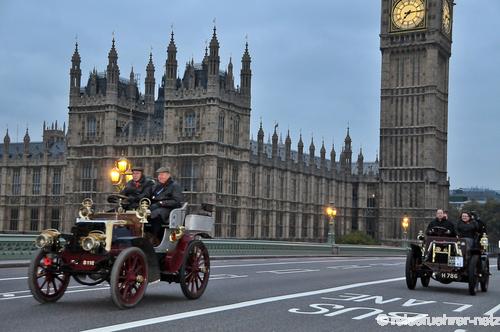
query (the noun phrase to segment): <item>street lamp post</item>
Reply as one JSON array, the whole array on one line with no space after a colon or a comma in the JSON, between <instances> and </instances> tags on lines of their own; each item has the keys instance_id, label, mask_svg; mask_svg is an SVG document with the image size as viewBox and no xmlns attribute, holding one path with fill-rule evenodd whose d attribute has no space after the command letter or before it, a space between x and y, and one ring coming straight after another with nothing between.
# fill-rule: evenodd
<instances>
[{"instance_id":1,"label":"street lamp post","mask_svg":"<svg viewBox=\"0 0 500 332\"><path fill-rule=\"evenodd\" d=\"M406 213L405 213L401 221L401 225L403 229L403 241L404 239L403 245L406 249L407 245L407 239L408 239L407 235L407 231L410 223L410 219Z\"/></svg>"},{"instance_id":2,"label":"street lamp post","mask_svg":"<svg viewBox=\"0 0 500 332\"><path fill-rule=\"evenodd\" d=\"M132 179L131 164L126 158L122 157L115 161L115 165L111 171L110 177L112 184L116 187L117 191L121 191L125 187L126 183Z\"/></svg>"},{"instance_id":3,"label":"street lamp post","mask_svg":"<svg viewBox=\"0 0 500 332\"><path fill-rule=\"evenodd\" d=\"M337 210L333 204L332 204L326 208L325 211L329 219L328 238L328 243L332 245L332 247L335 243L335 239L334 220L337 214Z\"/></svg>"}]
</instances>

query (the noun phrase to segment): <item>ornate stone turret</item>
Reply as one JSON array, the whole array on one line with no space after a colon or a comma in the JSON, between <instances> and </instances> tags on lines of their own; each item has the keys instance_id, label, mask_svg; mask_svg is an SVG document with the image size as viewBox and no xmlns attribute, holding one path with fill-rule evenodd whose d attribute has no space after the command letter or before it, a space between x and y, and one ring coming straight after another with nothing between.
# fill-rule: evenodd
<instances>
[{"instance_id":1,"label":"ornate stone turret","mask_svg":"<svg viewBox=\"0 0 500 332\"><path fill-rule=\"evenodd\" d=\"M291 158L291 140L289 132L289 130L288 130L286 139L285 140L285 161L289 161Z\"/></svg>"},{"instance_id":2,"label":"ornate stone turret","mask_svg":"<svg viewBox=\"0 0 500 332\"><path fill-rule=\"evenodd\" d=\"M106 79L107 84L106 89L106 95L108 102L112 102L115 103L118 96L118 89L119 77L120 73L119 68L117 61L118 60L118 56L117 52L115 48L115 40L113 36L112 42L112 46L109 52L108 57L108 61Z\"/></svg>"},{"instance_id":3,"label":"ornate stone turret","mask_svg":"<svg viewBox=\"0 0 500 332\"><path fill-rule=\"evenodd\" d=\"M273 159L278 157L278 137L276 129L278 127L277 123L274 128L274 132L272 138L272 157Z\"/></svg>"},{"instance_id":4,"label":"ornate stone turret","mask_svg":"<svg viewBox=\"0 0 500 332\"><path fill-rule=\"evenodd\" d=\"M322 144L320 151L321 164L321 168L324 169L326 165L326 149L324 144L324 140L323 139Z\"/></svg>"},{"instance_id":5,"label":"ornate stone turret","mask_svg":"<svg viewBox=\"0 0 500 332\"><path fill-rule=\"evenodd\" d=\"M330 153L331 167L332 171L335 172L336 172L336 164L337 166L336 159L336 152L334 147L334 143L332 140L332 148Z\"/></svg>"},{"instance_id":6,"label":"ornate stone turret","mask_svg":"<svg viewBox=\"0 0 500 332\"><path fill-rule=\"evenodd\" d=\"M28 132L28 128L27 127L26 132L23 140L24 146L24 155L27 156L29 155L29 149L30 141L30 137Z\"/></svg>"},{"instance_id":7,"label":"ornate stone turret","mask_svg":"<svg viewBox=\"0 0 500 332\"><path fill-rule=\"evenodd\" d=\"M234 91L234 78L233 69L232 58L230 57L227 74L226 83L226 89L230 91Z\"/></svg>"},{"instance_id":8,"label":"ornate stone turret","mask_svg":"<svg viewBox=\"0 0 500 332\"><path fill-rule=\"evenodd\" d=\"M207 86L208 90L215 92L218 91L219 85L219 69L220 65L219 48L219 43L217 39L216 31L216 27L214 25L212 38L209 46L210 52L208 58L208 79Z\"/></svg>"},{"instance_id":9,"label":"ornate stone turret","mask_svg":"<svg viewBox=\"0 0 500 332\"><path fill-rule=\"evenodd\" d=\"M177 50L174 39L174 34L172 30L171 34L171 38L167 50L167 58L165 67L166 69L166 91L175 89L176 85L177 73L177 60L176 58Z\"/></svg>"},{"instance_id":10,"label":"ornate stone turret","mask_svg":"<svg viewBox=\"0 0 500 332\"><path fill-rule=\"evenodd\" d=\"M252 77L251 68L251 58L248 49L248 42L246 42L245 46L245 50L243 55L242 58L242 66L240 74L240 88L241 94L250 97L251 95L251 75Z\"/></svg>"},{"instance_id":11,"label":"ornate stone turret","mask_svg":"<svg viewBox=\"0 0 500 332\"><path fill-rule=\"evenodd\" d=\"M363 175L364 171L364 158L362 152L362 148L360 148L360 151L358 155L357 164L357 173L359 176Z\"/></svg>"},{"instance_id":12,"label":"ornate stone turret","mask_svg":"<svg viewBox=\"0 0 500 332\"><path fill-rule=\"evenodd\" d=\"M153 104L154 102L155 79L154 77L155 69L152 58L152 53L150 52L148 65L147 65L146 69L145 88L145 100L146 104Z\"/></svg>"},{"instance_id":13,"label":"ornate stone turret","mask_svg":"<svg viewBox=\"0 0 500 332\"><path fill-rule=\"evenodd\" d=\"M349 130L349 126L347 129L347 133L344 142L343 154L344 162L344 172L347 174L351 174L352 170L351 168L352 164L352 147L351 145L352 141L350 137Z\"/></svg>"},{"instance_id":14,"label":"ornate stone turret","mask_svg":"<svg viewBox=\"0 0 500 332\"><path fill-rule=\"evenodd\" d=\"M313 137L311 139L311 143L309 149L309 165L312 167L316 167L315 162L315 147Z\"/></svg>"},{"instance_id":15,"label":"ornate stone turret","mask_svg":"<svg viewBox=\"0 0 500 332\"><path fill-rule=\"evenodd\" d=\"M303 162L303 151L304 145L302 140L302 136L300 133L298 144L298 162L299 164Z\"/></svg>"},{"instance_id":16,"label":"ornate stone turret","mask_svg":"<svg viewBox=\"0 0 500 332\"><path fill-rule=\"evenodd\" d=\"M264 132L262 126L262 120L260 123L260 126L257 137L258 145L257 147L258 153L259 156L263 154L264 144Z\"/></svg>"},{"instance_id":17,"label":"ornate stone turret","mask_svg":"<svg viewBox=\"0 0 500 332\"><path fill-rule=\"evenodd\" d=\"M137 85L135 79L135 74L133 68L132 66L129 79L128 94L129 99L134 100L136 99L137 95Z\"/></svg>"},{"instance_id":18,"label":"ornate stone turret","mask_svg":"<svg viewBox=\"0 0 500 332\"><path fill-rule=\"evenodd\" d=\"M9 158L9 154L10 138L8 131L8 128L4 137L3 155L4 160Z\"/></svg>"},{"instance_id":19,"label":"ornate stone turret","mask_svg":"<svg viewBox=\"0 0 500 332\"><path fill-rule=\"evenodd\" d=\"M80 93L81 79L81 70L80 66L81 60L78 50L78 43L75 43L75 49L71 60L72 64L70 71L70 101L72 99L71 98L78 97Z\"/></svg>"}]
</instances>

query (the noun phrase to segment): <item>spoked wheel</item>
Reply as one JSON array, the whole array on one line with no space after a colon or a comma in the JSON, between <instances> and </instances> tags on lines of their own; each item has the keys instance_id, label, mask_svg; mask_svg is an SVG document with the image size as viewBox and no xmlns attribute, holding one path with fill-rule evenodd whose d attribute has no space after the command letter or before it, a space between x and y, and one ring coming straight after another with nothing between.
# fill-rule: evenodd
<instances>
[{"instance_id":1,"label":"spoked wheel","mask_svg":"<svg viewBox=\"0 0 500 332\"><path fill-rule=\"evenodd\" d=\"M28 271L28 284L31 292L35 299L40 303L55 302L62 297L70 281L70 275L59 271L59 265L58 258L53 255L42 250L38 250L34 258L30 263Z\"/></svg>"},{"instance_id":2,"label":"spoked wheel","mask_svg":"<svg viewBox=\"0 0 500 332\"><path fill-rule=\"evenodd\" d=\"M147 277L148 273L148 267L146 257L142 250L136 247L132 247L126 249L119 254L112 267L110 282L112 299L116 306L122 309L133 307L142 299L146 290L148 281Z\"/></svg>"},{"instance_id":3,"label":"spoked wheel","mask_svg":"<svg viewBox=\"0 0 500 332\"><path fill-rule=\"evenodd\" d=\"M490 276L489 269L489 260L487 257L484 262L483 260L481 263L482 268L481 271L482 276L480 280L481 291L483 292L487 292L489 283L489 274Z\"/></svg>"},{"instance_id":4,"label":"spoked wheel","mask_svg":"<svg viewBox=\"0 0 500 332\"><path fill-rule=\"evenodd\" d=\"M415 289L415 288L417 281L416 263L416 259L413 255L412 251L409 251L407 255L406 265L405 269L406 283L408 288L412 290Z\"/></svg>"},{"instance_id":5,"label":"spoked wheel","mask_svg":"<svg viewBox=\"0 0 500 332\"><path fill-rule=\"evenodd\" d=\"M428 287L430 282L430 276L423 276L420 278L422 286L424 287Z\"/></svg>"},{"instance_id":6,"label":"spoked wheel","mask_svg":"<svg viewBox=\"0 0 500 332\"><path fill-rule=\"evenodd\" d=\"M180 283L183 294L189 299L198 299L203 293L208 283L210 271L210 264L208 250L202 242L198 240L195 240L189 243L183 263L179 271Z\"/></svg>"},{"instance_id":7,"label":"spoked wheel","mask_svg":"<svg viewBox=\"0 0 500 332\"><path fill-rule=\"evenodd\" d=\"M479 256L477 255L472 255L469 262L468 269L468 284L469 294L472 295L476 295L476 289L478 281L477 271L478 267Z\"/></svg>"}]
</instances>

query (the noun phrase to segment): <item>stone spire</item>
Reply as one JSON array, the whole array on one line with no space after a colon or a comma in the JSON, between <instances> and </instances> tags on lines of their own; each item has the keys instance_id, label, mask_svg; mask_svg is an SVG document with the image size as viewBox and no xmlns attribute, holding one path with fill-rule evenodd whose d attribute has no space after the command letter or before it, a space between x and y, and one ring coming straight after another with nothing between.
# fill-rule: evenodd
<instances>
[{"instance_id":1,"label":"stone spire","mask_svg":"<svg viewBox=\"0 0 500 332\"><path fill-rule=\"evenodd\" d=\"M152 52L150 52L149 59L149 61L146 68L145 89L145 103L150 104L154 103L155 85L155 79L154 77L155 69L152 58Z\"/></svg>"},{"instance_id":2,"label":"stone spire","mask_svg":"<svg viewBox=\"0 0 500 332\"><path fill-rule=\"evenodd\" d=\"M349 127L347 127L347 133L344 142L343 156L344 158L344 167L345 167L344 171L349 174L351 173L352 157L352 147L351 145L352 141L350 137L349 131Z\"/></svg>"},{"instance_id":3,"label":"stone spire","mask_svg":"<svg viewBox=\"0 0 500 332\"><path fill-rule=\"evenodd\" d=\"M285 141L285 160L287 161L291 159L291 140L289 132L289 130L288 129L287 134Z\"/></svg>"},{"instance_id":4,"label":"stone spire","mask_svg":"<svg viewBox=\"0 0 500 332\"><path fill-rule=\"evenodd\" d=\"M274 132L272 138L272 158L277 158L278 154L278 137L276 129L277 129L278 125L277 123L274 128Z\"/></svg>"},{"instance_id":5,"label":"stone spire","mask_svg":"<svg viewBox=\"0 0 500 332\"><path fill-rule=\"evenodd\" d=\"M107 76L107 83L110 84L117 84L119 79L119 67L117 62L118 58L118 55L115 46L115 40L113 36L112 42L112 46L108 54Z\"/></svg>"},{"instance_id":6,"label":"stone spire","mask_svg":"<svg viewBox=\"0 0 500 332\"><path fill-rule=\"evenodd\" d=\"M227 74L226 87L227 90L232 91L234 90L234 77L233 70L232 57L230 57Z\"/></svg>"},{"instance_id":7,"label":"stone spire","mask_svg":"<svg viewBox=\"0 0 500 332\"><path fill-rule=\"evenodd\" d=\"M219 87L219 69L220 65L219 48L219 43L217 38L216 29L215 25L214 25L212 38L209 45L208 66L208 89L212 91L217 91Z\"/></svg>"},{"instance_id":8,"label":"stone spire","mask_svg":"<svg viewBox=\"0 0 500 332\"><path fill-rule=\"evenodd\" d=\"M76 41L75 45L75 49L71 60L72 64L70 71L70 98L79 96L80 92L81 80L81 67L80 69L81 59L78 50L78 44Z\"/></svg>"},{"instance_id":9,"label":"stone spire","mask_svg":"<svg viewBox=\"0 0 500 332\"><path fill-rule=\"evenodd\" d=\"M132 65L129 78L128 95L129 99L135 100L137 96L137 86L135 78L135 74Z\"/></svg>"},{"instance_id":10,"label":"stone spire","mask_svg":"<svg viewBox=\"0 0 500 332\"><path fill-rule=\"evenodd\" d=\"M362 148L360 148L360 151L358 155L357 164L357 174L359 175L363 175L364 171L364 157L362 152Z\"/></svg>"},{"instance_id":11,"label":"stone spire","mask_svg":"<svg viewBox=\"0 0 500 332\"><path fill-rule=\"evenodd\" d=\"M302 136L300 133L298 144L298 161L299 163L303 162L303 151L304 145L302 140Z\"/></svg>"},{"instance_id":12,"label":"stone spire","mask_svg":"<svg viewBox=\"0 0 500 332\"><path fill-rule=\"evenodd\" d=\"M242 57L242 66L240 74L240 88L241 94L245 95L250 97L251 93L251 75L252 77L251 68L251 58L248 49L248 42L246 42L245 46L245 50Z\"/></svg>"},{"instance_id":13,"label":"stone spire","mask_svg":"<svg viewBox=\"0 0 500 332\"><path fill-rule=\"evenodd\" d=\"M29 150L30 138L28 130L28 128L26 128L26 132L23 140L24 146L24 153L26 156L29 155Z\"/></svg>"},{"instance_id":14,"label":"stone spire","mask_svg":"<svg viewBox=\"0 0 500 332\"><path fill-rule=\"evenodd\" d=\"M3 156L4 159L8 159L9 157L9 153L10 137L7 128L4 138Z\"/></svg>"},{"instance_id":15,"label":"stone spire","mask_svg":"<svg viewBox=\"0 0 500 332\"><path fill-rule=\"evenodd\" d=\"M309 155L310 163L309 163L311 167L315 166L315 149L314 140L312 136L311 139L311 143L309 149Z\"/></svg>"},{"instance_id":16,"label":"stone spire","mask_svg":"<svg viewBox=\"0 0 500 332\"><path fill-rule=\"evenodd\" d=\"M106 98L108 103L116 103L118 96L118 88L119 78L120 72L119 67L117 62L118 58L117 52L115 48L115 40L113 36L112 42L112 46L109 52L108 57L108 61L106 79L107 84L106 89ZM97 78L97 73L95 74L96 78Z\"/></svg>"},{"instance_id":17,"label":"stone spire","mask_svg":"<svg viewBox=\"0 0 500 332\"><path fill-rule=\"evenodd\" d=\"M326 164L326 149L324 144L324 140L322 140L322 145L320 151L321 164L321 168L324 168Z\"/></svg>"},{"instance_id":18,"label":"stone spire","mask_svg":"<svg viewBox=\"0 0 500 332\"><path fill-rule=\"evenodd\" d=\"M172 30L171 34L171 38L167 50L167 58L165 68L166 66L166 86L169 90L175 89L176 85L177 73L177 62L176 58L177 50L174 39L174 33Z\"/></svg>"},{"instance_id":19,"label":"stone spire","mask_svg":"<svg viewBox=\"0 0 500 332\"><path fill-rule=\"evenodd\" d=\"M260 126L257 137L258 145L258 155L260 155L263 153L264 143L264 133L262 125L262 120L260 123Z\"/></svg>"},{"instance_id":20,"label":"stone spire","mask_svg":"<svg viewBox=\"0 0 500 332\"><path fill-rule=\"evenodd\" d=\"M331 163L332 172L336 170L336 153L334 145L334 141L332 139L332 147L330 155Z\"/></svg>"}]
</instances>

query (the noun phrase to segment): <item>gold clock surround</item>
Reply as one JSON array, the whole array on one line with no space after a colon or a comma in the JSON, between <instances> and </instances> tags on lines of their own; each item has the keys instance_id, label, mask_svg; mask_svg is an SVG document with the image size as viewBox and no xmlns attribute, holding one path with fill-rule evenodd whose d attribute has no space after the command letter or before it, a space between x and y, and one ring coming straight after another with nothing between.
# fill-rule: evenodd
<instances>
[{"instance_id":1,"label":"gold clock surround","mask_svg":"<svg viewBox=\"0 0 500 332\"><path fill-rule=\"evenodd\" d=\"M443 0L442 13L442 28L445 34L450 35L451 33L451 13L450 4L448 0Z\"/></svg>"},{"instance_id":2,"label":"gold clock surround","mask_svg":"<svg viewBox=\"0 0 500 332\"><path fill-rule=\"evenodd\" d=\"M396 32L420 29L426 28L426 0L393 0L391 10L391 32Z\"/></svg>"}]
</instances>

